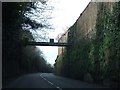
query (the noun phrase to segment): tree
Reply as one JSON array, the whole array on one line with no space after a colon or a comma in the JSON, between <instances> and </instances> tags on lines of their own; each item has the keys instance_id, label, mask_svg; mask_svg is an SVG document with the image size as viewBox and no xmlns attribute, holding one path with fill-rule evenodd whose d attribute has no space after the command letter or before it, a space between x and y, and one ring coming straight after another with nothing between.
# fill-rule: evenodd
<instances>
[{"instance_id":1,"label":"tree","mask_svg":"<svg viewBox=\"0 0 120 90\"><path fill-rule=\"evenodd\" d=\"M7 79L13 77L18 76L24 73L27 73L39 71L48 71L45 69L47 66L47 64L43 56L41 56L41 52L40 51L38 52L35 50L37 49L35 46L31 47L25 47L24 44L25 43L28 41L35 41L34 37L33 36L32 32L29 31L32 30L37 30L38 28L42 28L46 26L40 23L29 17L26 14L30 13L32 10L36 10L36 2L3 2L2 5L2 17L3 15L2 23L3 25L2 30L3 28L2 35L2 48L3 56L2 55L3 62L2 60L3 69L2 67L3 73L3 85L6 80ZM40 67L43 65L44 65L44 68ZM33 54L34 56L34 57L32 56Z\"/></svg>"}]
</instances>

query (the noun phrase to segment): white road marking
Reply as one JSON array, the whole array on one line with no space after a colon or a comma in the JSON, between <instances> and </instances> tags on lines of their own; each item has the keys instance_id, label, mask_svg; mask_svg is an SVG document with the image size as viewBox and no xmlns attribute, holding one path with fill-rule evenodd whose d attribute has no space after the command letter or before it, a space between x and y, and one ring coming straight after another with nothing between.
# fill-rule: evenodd
<instances>
[{"instance_id":1,"label":"white road marking","mask_svg":"<svg viewBox=\"0 0 120 90\"><path fill-rule=\"evenodd\" d=\"M49 81L47 82L50 83L51 85L55 85Z\"/></svg>"},{"instance_id":2,"label":"white road marking","mask_svg":"<svg viewBox=\"0 0 120 90\"><path fill-rule=\"evenodd\" d=\"M42 74L40 74L40 77L46 81L50 84L59 89L60 90L61 90L63 89L59 87L54 84L42 76Z\"/></svg>"},{"instance_id":3,"label":"white road marking","mask_svg":"<svg viewBox=\"0 0 120 90\"><path fill-rule=\"evenodd\" d=\"M55 87L58 88L59 90L63 90L59 87Z\"/></svg>"}]
</instances>

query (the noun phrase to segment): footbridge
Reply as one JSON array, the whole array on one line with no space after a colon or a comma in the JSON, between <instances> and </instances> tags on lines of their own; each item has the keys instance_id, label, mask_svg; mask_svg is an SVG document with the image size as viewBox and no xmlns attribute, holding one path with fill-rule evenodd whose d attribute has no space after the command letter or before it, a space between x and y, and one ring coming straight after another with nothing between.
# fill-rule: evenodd
<instances>
[{"instance_id":1,"label":"footbridge","mask_svg":"<svg viewBox=\"0 0 120 90\"><path fill-rule=\"evenodd\" d=\"M54 43L54 39L50 39L50 42L28 42L28 45L31 45L34 46L32 45L37 46L67 46L67 43L55 42Z\"/></svg>"}]
</instances>

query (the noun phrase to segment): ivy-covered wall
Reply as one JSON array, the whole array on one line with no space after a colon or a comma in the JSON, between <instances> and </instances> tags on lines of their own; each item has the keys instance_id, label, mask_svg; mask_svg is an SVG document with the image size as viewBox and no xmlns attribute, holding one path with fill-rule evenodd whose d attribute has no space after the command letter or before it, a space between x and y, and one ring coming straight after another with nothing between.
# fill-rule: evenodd
<instances>
[{"instance_id":1,"label":"ivy-covered wall","mask_svg":"<svg viewBox=\"0 0 120 90\"><path fill-rule=\"evenodd\" d=\"M93 27L90 33L85 34L86 32L84 31L83 35L81 30L82 26L78 28L78 24L80 24L80 20L78 19L73 26L69 28L68 39L68 43L69 45L66 49L58 59L56 62L55 67L55 69L59 75L62 75L70 77L88 81L88 82L101 83L105 85L110 86L119 87L120 85L120 20L120 2L115 2L117 3L97 3L97 15L94 28ZM81 36L79 36L79 33L81 33ZM88 78L87 80L85 79ZM91 33L92 31L92 35Z\"/></svg>"}]
</instances>

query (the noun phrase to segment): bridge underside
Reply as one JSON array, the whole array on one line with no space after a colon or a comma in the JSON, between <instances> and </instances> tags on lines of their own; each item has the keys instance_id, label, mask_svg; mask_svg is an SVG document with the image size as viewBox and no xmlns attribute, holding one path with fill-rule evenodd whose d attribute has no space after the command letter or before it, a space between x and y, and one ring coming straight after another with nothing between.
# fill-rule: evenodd
<instances>
[{"instance_id":1,"label":"bridge underside","mask_svg":"<svg viewBox=\"0 0 120 90\"><path fill-rule=\"evenodd\" d=\"M45 42L29 42L28 45L37 46L67 46L67 43L57 43L53 42L55 43Z\"/></svg>"}]
</instances>

